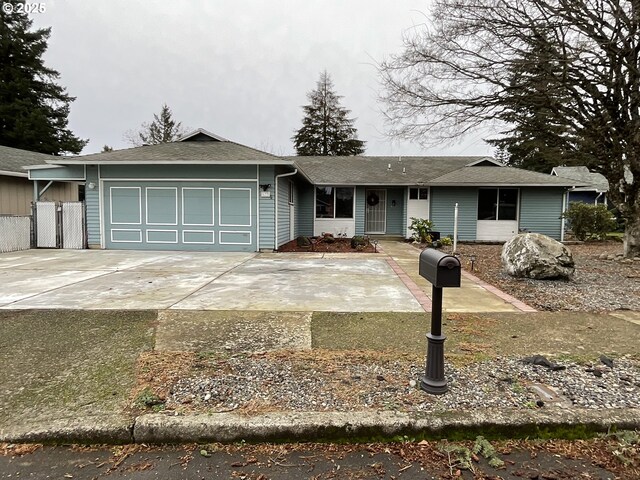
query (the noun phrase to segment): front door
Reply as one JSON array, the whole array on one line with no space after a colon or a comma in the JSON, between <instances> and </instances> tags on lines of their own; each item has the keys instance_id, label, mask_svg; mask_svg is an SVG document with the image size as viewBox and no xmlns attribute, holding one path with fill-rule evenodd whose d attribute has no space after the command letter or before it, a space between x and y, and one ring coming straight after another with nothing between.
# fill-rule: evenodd
<instances>
[{"instance_id":1,"label":"front door","mask_svg":"<svg viewBox=\"0 0 640 480\"><path fill-rule=\"evenodd\" d=\"M413 187L409 189L409 197L407 205L407 225L406 238L411 238L414 232L409 228L412 222L411 218L429 219L429 191L428 187Z\"/></svg>"},{"instance_id":2,"label":"front door","mask_svg":"<svg viewBox=\"0 0 640 480\"><path fill-rule=\"evenodd\" d=\"M365 234L386 234L386 190L382 189L366 189L365 210Z\"/></svg>"}]
</instances>

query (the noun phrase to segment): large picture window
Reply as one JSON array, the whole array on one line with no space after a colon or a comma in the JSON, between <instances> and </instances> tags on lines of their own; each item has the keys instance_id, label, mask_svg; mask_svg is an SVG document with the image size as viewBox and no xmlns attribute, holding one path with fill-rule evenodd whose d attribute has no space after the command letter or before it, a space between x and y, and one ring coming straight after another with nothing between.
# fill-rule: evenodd
<instances>
[{"instance_id":1,"label":"large picture window","mask_svg":"<svg viewBox=\"0 0 640 480\"><path fill-rule=\"evenodd\" d=\"M352 187L316 187L316 218L353 218L354 190Z\"/></svg>"},{"instance_id":2,"label":"large picture window","mask_svg":"<svg viewBox=\"0 0 640 480\"><path fill-rule=\"evenodd\" d=\"M517 220L518 194L518 189L489 188L487 189L480 189L478 195L478 220Z\"/></svg>"}]
</instances>

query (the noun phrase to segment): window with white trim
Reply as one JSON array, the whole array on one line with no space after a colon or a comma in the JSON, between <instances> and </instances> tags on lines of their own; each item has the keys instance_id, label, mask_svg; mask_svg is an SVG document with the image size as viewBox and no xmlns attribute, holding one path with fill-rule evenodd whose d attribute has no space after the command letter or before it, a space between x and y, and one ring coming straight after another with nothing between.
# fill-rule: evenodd
<instances>
[{"instance_id":1,"label":"window with white trim","mask_svg":"<svg viewBox=\"0 0 640 480\"><path fill-rule=\"evenodd\" d=\"M316 187L316 218L344 218L346 219L353 218L354 196L354 187L328 187Z\"/></svg>"},{"instance_id":2,"label":"window with white trim","mask_svg":"<svg viewBox=\"0 0 640 480\"><path fill-rule=\"evenodd\" d=\"M478 211L477 220L517 220L518 198L518 189L510 188L484 188L478 190Z\"/></svg>"}]
</instances>

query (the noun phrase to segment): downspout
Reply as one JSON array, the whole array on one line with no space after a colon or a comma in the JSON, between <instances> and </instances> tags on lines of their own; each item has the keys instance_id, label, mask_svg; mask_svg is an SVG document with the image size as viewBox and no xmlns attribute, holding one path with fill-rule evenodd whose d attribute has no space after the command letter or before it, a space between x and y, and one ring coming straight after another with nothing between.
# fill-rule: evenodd
<instances>
[{"instance_id":1,"label":"downspout","mask_svg":"<svg viewBox=\"0 0 640 480\"><path fill-rule=\"evenodd\" d=\"M599 192L598 196L595 199L594 205L598 205L598 201L599 199L603 194L603 192Z\"/></svg>"},{"instance_id":2,"label":"downspout","mask_svg":"<svg viewBox=\"0 0 640 480\"><path fill-rule=\"evenodd\" d=\"M278 247L277 242L278 244L278 187L279 179L285 177L294 175L298 173L297 167L293 172L286 173L275 176L275 186L274 190L275 202L275 213L274 236L274 252Z\"/></svg>"}]
</instances>

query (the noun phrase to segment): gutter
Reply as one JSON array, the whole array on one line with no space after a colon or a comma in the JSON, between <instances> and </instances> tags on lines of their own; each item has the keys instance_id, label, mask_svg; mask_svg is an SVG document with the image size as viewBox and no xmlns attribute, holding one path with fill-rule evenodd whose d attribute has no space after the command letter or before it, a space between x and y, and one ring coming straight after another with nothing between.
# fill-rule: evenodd
<instances>
[{"instance_id":1,"label":"gutter","mask_svg":"<svg viewBox=\"0 0 640 480\"><path fill-rule=\"evenodd\" d=\"M274 237L274 252L278 247L278 226L279 228L278 221L278 187L279 179L285 177L296 175L298 172L297 168L292 172L286 173L275 176L275 186L274 190L275 202L275 214Z\"/></svg>"}]
</instances>

